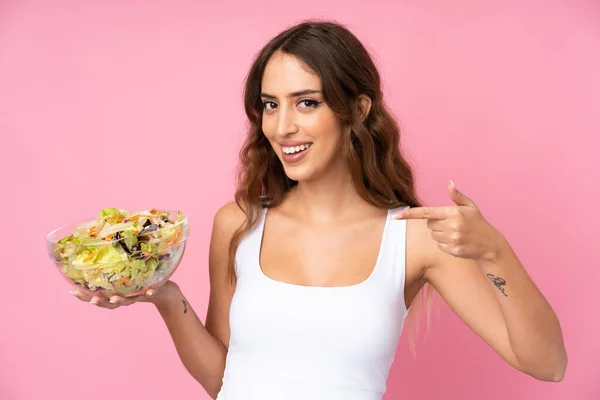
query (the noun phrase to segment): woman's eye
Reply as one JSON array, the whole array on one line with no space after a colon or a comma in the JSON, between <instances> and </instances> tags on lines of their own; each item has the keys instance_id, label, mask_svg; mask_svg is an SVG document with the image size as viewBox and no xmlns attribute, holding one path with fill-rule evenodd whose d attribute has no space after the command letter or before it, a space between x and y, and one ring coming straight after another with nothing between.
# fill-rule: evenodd
<instances>
[{"instance_id":1,"label":"woman's eye","mask_svg":"<svg viewBox=\"0 0 600 400\"><path fill-rule=\"evenodd\" d=\"M264 110L272 110L276 106L273 102L269 101L264 101L262 104Z\"/></svg>"},{"instance_id":2,"label":"woman's eye","mask_svg":"<svg viewBox=\"0 0 600 400\"><path fill-rule=\"evenodd\" d=\"M315 100L309 99L304 99L302 100L298 103L304 106L302 107L309 108L314 108L318 106L318 105L322 103Z\"/></svg>"}]
</instances>

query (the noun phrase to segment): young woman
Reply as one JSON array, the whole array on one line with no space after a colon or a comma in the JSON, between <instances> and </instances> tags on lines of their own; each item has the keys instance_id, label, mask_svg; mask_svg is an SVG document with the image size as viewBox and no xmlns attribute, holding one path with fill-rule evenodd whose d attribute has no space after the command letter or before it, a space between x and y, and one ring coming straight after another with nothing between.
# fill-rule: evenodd
<instances>
[{"instance_id":1,"label":"young woman","mask_svg":"<svg viewBox=\"0 0 600 400\"><path fill-rule=\"evenodd\" d=\"M427 284L439 293L457 315L507 362L515 368L543 381L560 381L565 373L567 358L558 318L524 269L503 234L488 223L475 203L449 183L448 193L454 205L445 207L423 207L415 194L412 170L399 151L399 129L385 106L380 87L380 76L367 51L354 35L338 23L305 21L279 34L263 48L249 71L245 92L245 108L251 127L241 153L241 171L235 201L222 207L215 216L209 256L210 300L204 324L173 281L136 298L89 298L75 292L80 299L111 309L141 301L153 302L168 327L184 366L212 397L221 400L260 399L315 399L380 400L385 392L388 374L409 307Z\"/></svg>"}]
</instances>

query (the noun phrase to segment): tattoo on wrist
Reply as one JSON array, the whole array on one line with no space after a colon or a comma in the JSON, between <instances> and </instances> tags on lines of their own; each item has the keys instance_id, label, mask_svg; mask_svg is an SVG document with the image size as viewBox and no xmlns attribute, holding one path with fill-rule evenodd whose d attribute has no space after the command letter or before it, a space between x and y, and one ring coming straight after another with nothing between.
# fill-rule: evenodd
<instances>
[{"instance_id":1,"label":"tattoo on wrist","mask_svg":"<svg viewBox=\"0 0 600 400\"><path fill-rule=\"evenodd\" d=\"M488 273L487 276L494 284L504 295L506 297L508 297L503 286L507 285L506 284L506 282L503 278L497 277L496 277L492 274Z\"/></svg>"},{"instance_id":2,"label":"tattoo on wrist","mask_svg":"<svg viewBox=\"0 0 600 400\"><path fill-rule=\"evenodd\" d=\"M187 313L187 307L188 303L184 300L182 300L182 302L184 306L184 314Z\"/></svg>"}]
</instances>

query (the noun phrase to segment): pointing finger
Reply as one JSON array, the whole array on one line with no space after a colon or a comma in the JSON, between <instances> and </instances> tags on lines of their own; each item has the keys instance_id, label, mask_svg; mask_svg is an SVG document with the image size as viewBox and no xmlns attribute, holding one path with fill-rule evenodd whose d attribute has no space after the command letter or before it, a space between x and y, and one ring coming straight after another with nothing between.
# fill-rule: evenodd
<instances>
[{"instance_id":1,"label":"pointing finger","mask_svg":"<svg viewBox=\"0 0 600 400\"><path fill-rule=\"evenodd\" d=\"M445 219L451 216L451 212L454 207L417 207L404 210L397 213L392 217L395 219L434 219L438 220Z\"/></svg>"}]
</instances>

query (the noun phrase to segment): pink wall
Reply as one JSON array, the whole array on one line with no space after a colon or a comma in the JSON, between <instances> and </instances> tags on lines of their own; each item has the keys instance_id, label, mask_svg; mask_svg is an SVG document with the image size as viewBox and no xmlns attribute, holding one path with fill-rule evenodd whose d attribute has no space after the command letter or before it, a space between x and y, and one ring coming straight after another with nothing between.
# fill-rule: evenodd
<instances>
[{"instance_id":1,"label":"pink wall","mask_svg":"<svg viewBox=\"0 0 600 400\"><path fill-rule=\"evenodd\" d=\"M416 168L420 193L428 203L446 205L446 181L451 179L480 205L488 219L507 235L526 267L561 317L570 358L567 376L560 384L540 383L511 369L444 308L432 338L420 345L417 359L409 354L404 335L389 382L388 399L599 399L598 362L600 329L597 310L600 274L596 238L600 220L595 209L600 196L598 160L600 109L600 7L596 1L529 2L433 1L370 2L276 1L169 2L165 1L41 2L0 0L0 112L3 230L5 274L0 295L0 400L56 399L205 399L209 398L182 367L158 314L146 304L110 312L75 300L45 255L44 234L58 225L92 215L103 206L130 208L158 207L182 209L190 215L192 230L186 259L174 277L202 316L208 302L207 253L210 225L216 209L231 198L233 169L245 126L241 98L242 81L255 51L280 29L305 17L328 17L346 23L377 54L389 102L404 128L403 143Z\"/></svg>"}]
</instances>

